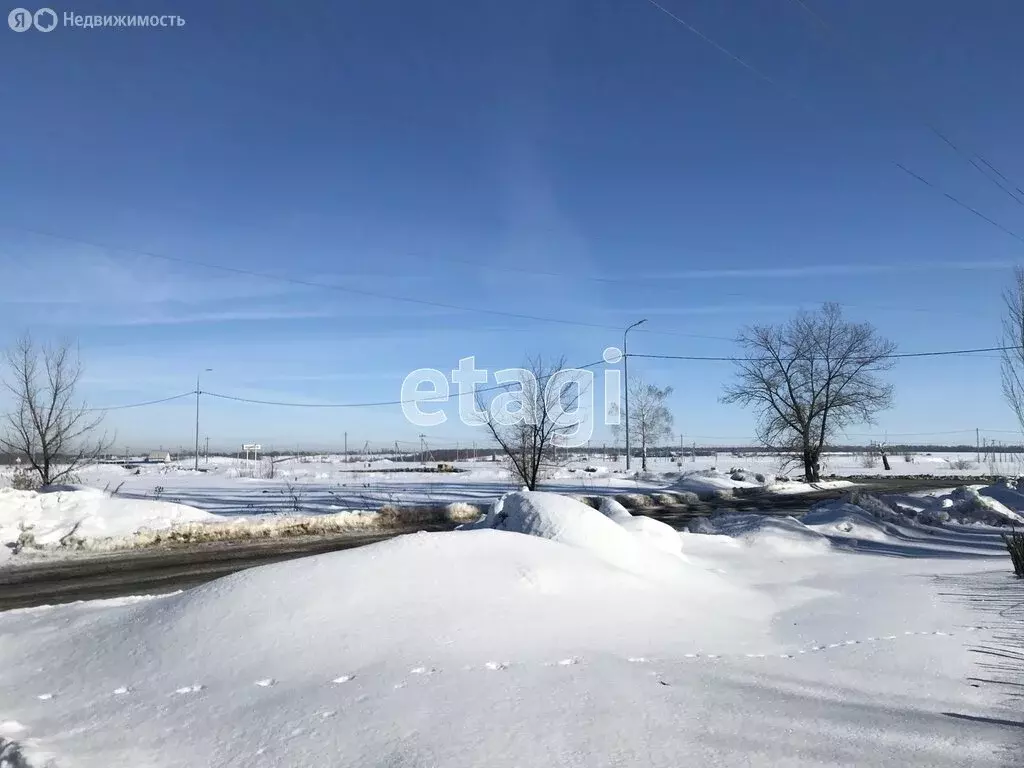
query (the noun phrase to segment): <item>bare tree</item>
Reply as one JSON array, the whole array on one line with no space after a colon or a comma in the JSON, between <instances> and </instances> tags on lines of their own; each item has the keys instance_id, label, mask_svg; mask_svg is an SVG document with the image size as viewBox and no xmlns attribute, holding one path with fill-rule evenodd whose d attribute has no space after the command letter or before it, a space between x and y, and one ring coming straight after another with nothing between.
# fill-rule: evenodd
<instances>
[{"instance_id":1,"label":"bare tree","mask_svg":"<svg viewBox=\"0 0 1024 768\"><path fill-rule=\"evenodd\" d=\"M501 391L487 403L477 395L477 403L481 422L498 444L510 463L513 472L529 490L536 490L542 467L556 463L555 453L559 443L567 441L577 434L584 421L578 405L589 383L574 369L566 369L564 357L548 365L539 356L528 361L524 368L518 370L514 380L499 383Z\"/></svg>"},{"instance_id":2,"label":"bare tree","mask_svg":"<svg viewBox=\"0 0 1024 768\"><path fill-rule=\"evenodd\" d=\"M93 438L102 420L102 414L95 414L82 403L76 402L76 392L82 371L79 361L67 342L54 347L46 345L38 346L28 334L6 352L7 374L2 383L14 400L0 439L0 447L7 451L24 457L28 466L38 477L41 485L50 485L69 478L80 467L94 460L109 449L111 443L102 438Z\"/></svg>"},{"instance_id":3,"label":"bare tree","mask_svg":"<svg viewBox=\"0 0 1024 768\"><path fill-rule=\"evenodd\" d=\"M891 406L894 388L880 380L877 374L892 367L895 344L879 336L871 324L845 322L839 304L827 303L815 313L801 312L786 324L774 326L752 326L741 332L737 340L748 356L737 361L737 381L725 389L723 402L754 408L758 417L757 436L764 446L791 450L800 459L808 482L819 482L821 456L830 438L850 425L871 422L876 413Z\"/></svg>"},{"instance_id":4,"label":"bare tree","mask_svg":"<svg viewBox=\"0 0 1024 768\"><path fill-rule=\"evenodd\" d=\"M673 391L672 387L659 388L636 377L629 385L629 419L630 439L640 445L642 458L642 470L647 471L647 448L656 446L658 442L672 434L674 418L665 403ZM612 434L617 438L626 431L622 423L611 426ZM614 417L620 414L617 404L611 404L609 416Z\"/></svg>"},{"instance_id":5,"label":"bare tree","mask_svg":"<svg viewBox=\"0 0 1024 768\"><path fill-rule=\"evenodd\" d=\"M1013 411L1022 430L1024 430L1024 268L1017 266L1014 271L1014 283L1003 295L1006 311L1002 322L1003 330L1001 359L1002 390L1005 399Z\"/></svg>"}]
</instances>

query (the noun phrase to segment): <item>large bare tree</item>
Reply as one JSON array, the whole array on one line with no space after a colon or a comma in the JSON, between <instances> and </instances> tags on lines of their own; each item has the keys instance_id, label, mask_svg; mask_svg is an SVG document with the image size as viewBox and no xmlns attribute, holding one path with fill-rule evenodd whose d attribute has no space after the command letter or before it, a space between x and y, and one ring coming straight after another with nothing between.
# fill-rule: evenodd
<instances>
[{"instance_id":1,"label":"large bare tree","mask_svg":"<svg viewBox=\"0 0 1024 768\"><path fill-rule=\"evenodd\" d=\"M636 376L629 384L629 423L630 439L641 448L642 470L647 471L647 461L648 449L672 434L674 419L673 415L665 403L673 391L672 387L659 388ZM613 435L617 438L625 432L625 426L621 422L610 427ZM613 403L610 407L610 416L615 417L619 415L619 408Z\"/></svg>"},{"instance_id":2,"label":"large bare tree","mask_svg":"<svg viewBox=\"0 0 1024 768\"><path fill-rule=\"evenodd\" d=\"M802 312L785 324L769 326L752 326L742 331L737 340L747 357L737 360L737 381L726 388L722 401L753 408L758 415L757 436L763 446L791 451L799 460L810 483L820 481L820 458L831 437L853 424L870 423L878 412L892 406L893 388L877 376L892 367L895 344L879 335L871 323L854 323L845 321L839 304L825 303L817 313Z\"/></svg>"},{"instance_id":3,"label":"large bare tree","mask_svg":"<svg viewBox=\"0 0 1024 768\"><path fill-rule=\"evenodd\" d=\"M1003 333L1001 358L1002 388L1004 397L1013 411L1022 430L1024 430L1024 268L1017 266L1014 271L1014 281L1012 287L1004 293L1005 313L1003 320Z\"/></svg>"},{"instance_id":4,"label":"large bare tree","mask_svg":"<svg viewBox=\"0 0 1024 768\"><path fill-rule=\"evenodd\" d=\"M0 447L24 459L42 486L51 485L70 478L77 469L94 460L109 449L110 443L102 437L96 436L102 417L77 400L77 391L82 371L80 363L70 344L65 342L56 346L37 345L30 335L24 335L5 353L7 370L2 382L13 402L0 435Z\"/></svg>"},{"instance_id":5,"label":"large bare tree","mask_svg":"<svg viewBox=\"0 0 1024 768\"><path fill-rule=\"evenodd\" d=\"M499 392L487 402L478 395L477 402L482 424L489 432L507 458L513 472L529 490L537 490L542 468L556 463L556 449L562 441L575 435L581 427L584 418L579 408L580 398L586 391L589 382L574 369L565 369L565 357L546 364L541 357L535 357L504 381L499 380Z\"/></svg>"}]
</instances>

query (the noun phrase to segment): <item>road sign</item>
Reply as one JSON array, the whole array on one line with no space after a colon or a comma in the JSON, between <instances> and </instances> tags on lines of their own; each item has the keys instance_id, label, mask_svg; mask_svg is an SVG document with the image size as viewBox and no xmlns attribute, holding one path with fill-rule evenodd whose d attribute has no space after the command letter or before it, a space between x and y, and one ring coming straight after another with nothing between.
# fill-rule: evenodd
<instances>
[{"instance_id":1,"label":"road sign","mask_svg":"<svg viewBox=\"0 0 1024 768\"><path fill-rule=\"evenodd\" d=\"M262 446L259 444L243 444L243 451L258 451L262 450Z\"/></svg>"}]
</instances>

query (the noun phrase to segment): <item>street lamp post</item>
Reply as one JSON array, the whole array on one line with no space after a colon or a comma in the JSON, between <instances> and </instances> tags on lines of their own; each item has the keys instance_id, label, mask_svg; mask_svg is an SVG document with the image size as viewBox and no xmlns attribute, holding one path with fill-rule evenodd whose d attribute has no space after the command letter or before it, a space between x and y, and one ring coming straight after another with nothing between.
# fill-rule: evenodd
<instances>
[{"instance_id":1,"label":"street lamp post","mask_svg":"<svg viewBox=\"0 0 1024 768\"><path fill-rule=\"evenodd\" d=\"M646 319L642 319L626 328L623 335L623 353L624 375L625 399L625 439L626 471L630 470L630 457L629 396L628 365L627 342L627 336L630 330L646 322Z\"/></svg>"},{"instance_id":2,"label":"street lamp post","mask_svg":"<svg viewBox=\"0 0 1024 768\"><path fill-rule=\"evenodd\" d=\"M195 453L194 470L198 472L199 443L200 425L199 416L200 418L200 378L202 372L212 372L212 369L208 368L197 373L196 392L196 412L195 435Z\"/></svg>"}]
</instances>

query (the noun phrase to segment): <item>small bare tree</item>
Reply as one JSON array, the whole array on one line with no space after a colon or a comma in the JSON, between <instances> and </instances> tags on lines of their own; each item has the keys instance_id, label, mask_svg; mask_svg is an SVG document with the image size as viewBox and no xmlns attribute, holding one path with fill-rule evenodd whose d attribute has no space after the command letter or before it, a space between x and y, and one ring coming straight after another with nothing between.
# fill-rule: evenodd
<instances>
[{"instance_id":1,"label":"small bare tree","mask_svg":"<svg viewBox=\"0 0 1024 768\"><path fill-rule=\"evenodd\" d=\"M725 389L723 402L754 408L758 418L757 436L762 445L791 451L800 459L808 482L820 481L820 459L830 438L852 424L870 422L876 413L892 405L893 387L881 381L876 375L892 367L895 344L881 337L869 323L852 323L844 320L839 304L827 303L816 313L801 312L786 324L774 326L753 326L741 332L737 340L748 356L737 361L737 381Z\"/></svg>"},{"instance_id":2,"label":"small bare tree","mask_svg":"<svg viewBox=\"0 0 1024 768\"><path fill-rule=\"evenodd\" d=\"M1017 266L1014 271L1014 279L1012 287L1004 293L1005 313L1002 324L1003 330L1001 361L1002 387L1004 398L1013 411L1022 430L1024 430L1024 268Z\"/></svg>"},{"instance_id":3,"label":"small bare tree","mask_svg":"<svg viewBox=\"0 0 1024 768\"><path fill-rule=\"evenodd\" d=\"M477 395L480 423L488 430L507 458L515 475L531 491L537 488L542 467L556 463L556 450L559 444L569 440L577 434L584 421L579 408L580 398L587 391L588 382L574 369L566 369L564 357L549 365L538 357L529 360L525 367L517 371L514 379L499 383L501 391L487 402Z\"/></svg>"},{"instance_id":4,"label":"small bare tree","mask_svg":"<svg viewBox=\"0 0 1024 768\"><path fill-rule=\"evenodd\" d=\"M24 458L29 469L37 475L41 486L51 485L71 477L78 468L93 461L109 449L111 442L94 436L102 420L102 414L95 414L82 403L76 402L76 393L82 370L77 358L68 342L57 346L37 345L29 335L24 335L6 354L7 374L2 381L13 401L0 437L0 445L4 450Z\"/></svg>"},{"instance_id":5,"label":"small bare tree","mask_svg":"<svg viewBox=\"0 0 1024 768\"><path fill-rule=\"evenodd\" d=\"M672 387L659 388L636 377L629 385L629 421L630 439L641 447L642 470L646 472L648 447L656 447L657 443L672 434L674 418L665 403L673 391ZM624 423L619 422L610 428L616 438L620 437L625 431ZM611 404L609 416L613 419L620 415L617 404Z\"/></svg>"}]
</instances>

